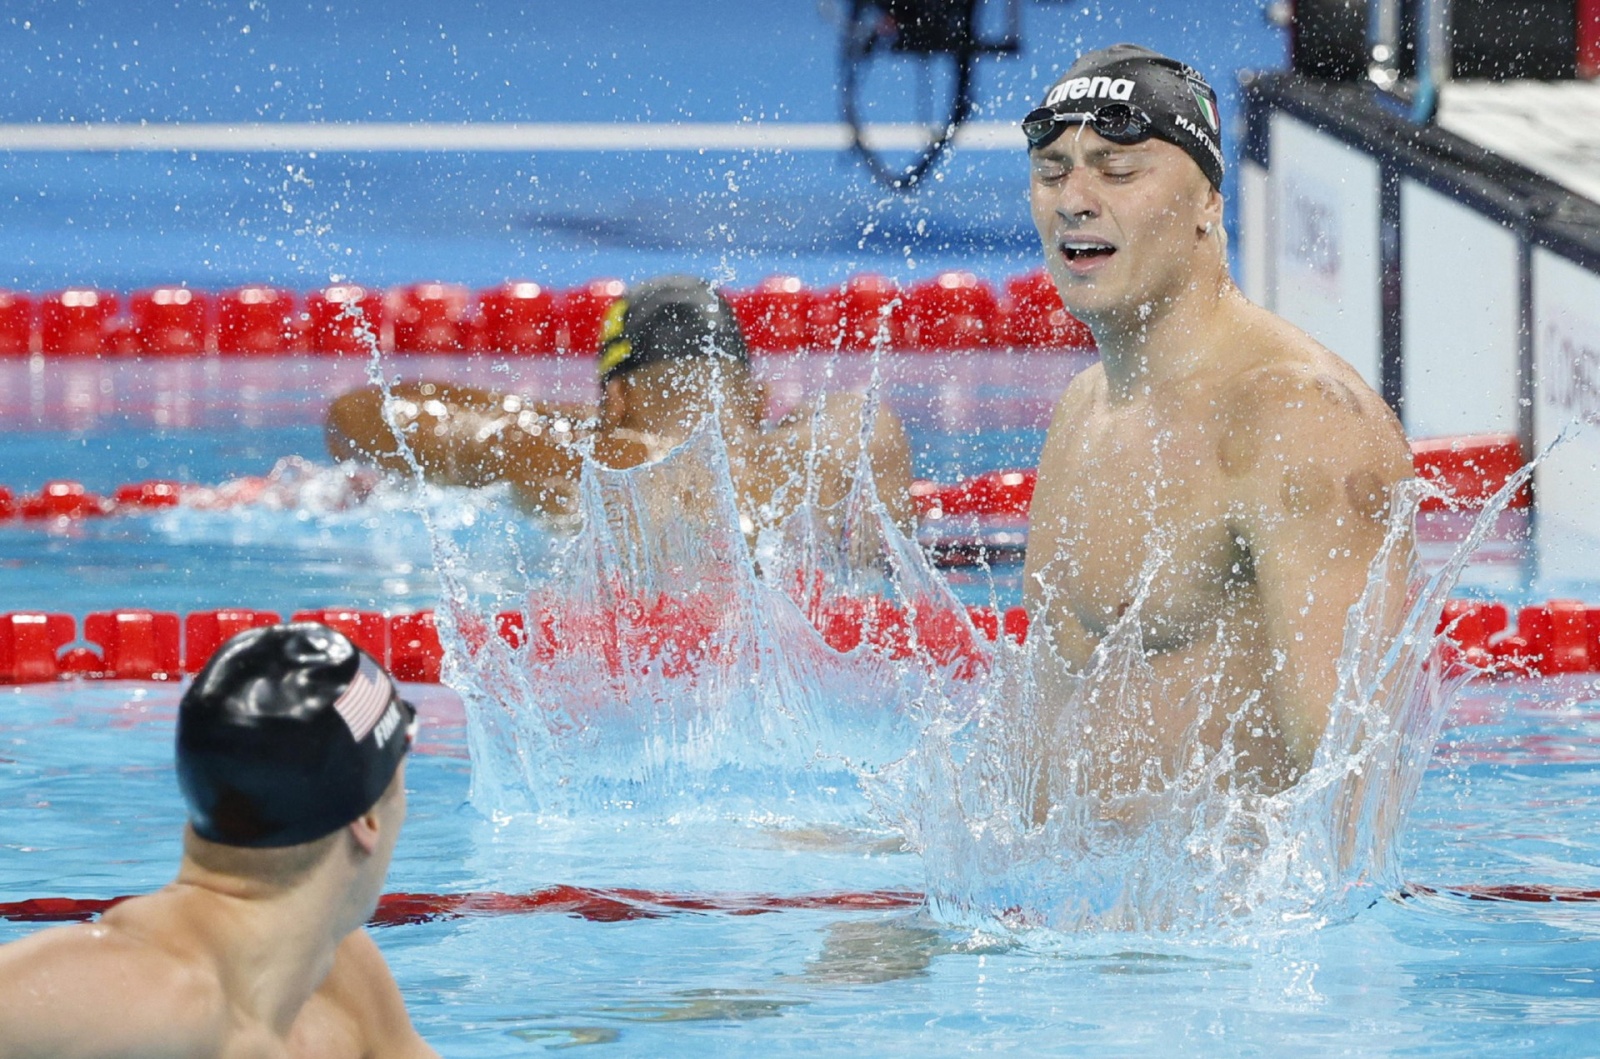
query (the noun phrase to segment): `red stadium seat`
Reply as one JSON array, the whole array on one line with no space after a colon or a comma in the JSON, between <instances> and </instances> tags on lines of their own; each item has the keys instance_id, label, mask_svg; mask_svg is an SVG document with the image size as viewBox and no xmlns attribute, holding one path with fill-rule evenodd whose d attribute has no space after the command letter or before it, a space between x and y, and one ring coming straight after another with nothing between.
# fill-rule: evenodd
<instances>
[{"instance_id":1,"label":"red stadium seat","mask_svg":"<svg viewBox=\"0 0 1600 1059\"><path fill-rule=\"evenodd\" d=\"M207 352L211 337L210 300L204 293L182 287L163 287L136 292L130 299L131 330L134 350L139 353L157 355L192 355Z\"/></svg>"},{"instance_id":2,"label":"red stadium seat","mask_svg":"<svg viewBox=\"0 0 1600 1059\"><path fill-rule=\"evenodd\" d=\"M624 295L627 289L622 281L614 279L593 280L585 286L564 291L557 297L557 307L563 328L561 346L566 351L587 355L598 354L605 314L614 300Z\"/></svg>"},{"instance_id":3,"label":"red stadium seat","mask_svg":"<svg viewBox=\"0 0 1600 1059\"><path fill-rule=\"evenodd\" d=\"M897 348L903 340L904 310L894 304L900 292L893 280L874 274L858 274L834 291L822 293L813 305L812 330L814 344L819 350L870 351L877 343L881 334L887 349Z\"/></svg>"},{"instance_id":4,"label":"red stadium seat","mask_svg":"<svg viewBox=\"0 0 1600 1059\"><path fill-rule=\"evenodd\" d=\"M35 316L35 306L32 298L25 294L0 290L0 356L28 355L31 350Z\"/></svg>"},{"instance_id":5,"label":"red stadium seat","mask_svg":"<svg viewBox=\"0 0 1600 1059\"><path fill-rule=\"evenodd\" d=\"M248 286L224 292L217 297L217 324L216 341L218 352L224 355L272 355L294 352L298 343L299 329L296 313L296 296L292 291L266 286Z\"/></svg>"},{"instance_id":6,"label":"red stadium seat","mask_svg":"<svg viewBox=\"0 0 1600 1059\"><path fill-rule=\"evenodd\" d=\"M910 349L921 351L978 349L988 345L996 338L999 315L997 299L991 286L970 272L948 271L913 286L906 297L907 311L906 344Z\"/></svg>"},{"instance_id":7,"label":"red stadium seat","mask_svg":"<svg viewBox=\"0 0 1600 1059\"><path fill-rule=\"evenodd\" d=\"M1092 349L1095 345L1093 337L1087 326L1066 311L1052 280L1045 271L1011 278L1005 285L1005 295L1001 302L1000 343L1013 348L1043 348Z\"/></svg>"},{"instance_id":8,"label":"red stadium seat","mask_svg":"<svg viewBox=\"0 0 1600 1059\"><path fill-rule=\"evenodd\" d=\"M748 345L752 351L766 353L788 353L807 349L812 343L812 310L819 295L805 287L798 277L777 275L769 277L753 290L728 293Z\"/></svg>"},{"instance_id":9,"label":"red stadium seat","mask_svg":"<svg viewBox=\"0 0 1600 1059\"><path fill-rule=\"evenodd\" d=\"M111 321L117 314L118 300L116 295L108 291L84 288L72 288L45 295L40 304L40 344L42 353L56 355L94 355L105 351L105 340Z\"/></svg>"},{"instance_id":10,"label":"red stadium seat","mask_svg":"<svg viewBox=\"0 0 1600 1059\"><path fill-rule=\"evenodd\" d=\"M393 347L389 336L385 335L386 306L383 298L376 292L358 285L339 283L307 295L308 341L311 352L322 354L351 354L367 356L372 352L371 342L375 340L380 350L387 351ZM360 310L359 319L346 311L346 306L352 306Z\"/></svg>"},{"instance_id":11,"label":"red stadium seat","mask_svg":"<svg viewBox=\"0 0 1600 1059\"><path fill-rule=\"evenodd\" d=\"M554 354L558 351L559 327L555 295L539 284L528 281L512 281L479 293L478 301L483 330L481 344L486 351L520 355Z\"/></svg>"},{"instance_id":12,"label":"red stadium seat","mask_svg":"<svg viewBox=\"0 0 1600 1059\"><path fill-rule=\"evenodd\" d=\"M388 299L393 321L394 348L397 353L437 354L462 352L466 347L463 325L469 302L469 292L464 286L435 282L426 282L395 288L389 292Z\"/></svg>"}]
</instances>

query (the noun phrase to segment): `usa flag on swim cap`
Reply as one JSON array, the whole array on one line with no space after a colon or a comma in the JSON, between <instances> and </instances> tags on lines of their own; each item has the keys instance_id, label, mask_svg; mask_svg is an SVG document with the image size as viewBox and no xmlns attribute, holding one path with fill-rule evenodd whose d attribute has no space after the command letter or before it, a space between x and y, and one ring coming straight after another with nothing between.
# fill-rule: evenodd
<instances>
[{"instance_id":1,"label":"usa flag on swim cap","mask_svg":"<svg viewBox=\"0 0 1600 1059\"><path fill-rule=\"evenodd\" d=\"M363 653L356 673L347 687L333 704L335 710L345 722L357 743L365 739L375 726L393 697L393 687L389 678L375 662Z\"/></svg>"}]
</instances>

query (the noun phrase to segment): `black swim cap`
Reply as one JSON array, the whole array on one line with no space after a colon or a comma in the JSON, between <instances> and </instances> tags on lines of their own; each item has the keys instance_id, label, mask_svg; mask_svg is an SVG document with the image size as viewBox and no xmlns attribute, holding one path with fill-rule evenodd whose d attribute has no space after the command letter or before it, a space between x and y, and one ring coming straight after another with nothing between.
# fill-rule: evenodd
<instances>
[{"instance_id":1,"label":"black swim cap","mask_svg":"<svg viewBox=\"0 0 1600 1059\"><path fill-rule=\"evenodd\" d=\"M195 832L204 839L225 845L260 848L292 846L318 839L357 819L377 802L389 784L411 742L416 709L402 699L384 669L341 633L319 623L303 622L251 629L230 639L207 662L181 700L177 730L177 774Z\"/></svg>"},{"instance_id":2,"label":"black swim cap","mask_svg":"<svg viewBox=\"0 0 1600 1059\"><path fill-rule=\"evenodd\" d=\"M601 383L612 377L655 362L700 356L722 358L748 364L748 350L740 327L728 300L709 283L689 275L670 275L648 281L612 303L605 317L601 343L599 369Z\"/></svg>"},{"instance_id":3,"label":"black swim cap","mask_svg":"<svg viewBox=\"0 0 1600 1059\"><path fill-rule=\"evenodd\" d=\"M1048 90L1040 106L1023 120L1031 148L1045 146L1070 124L1088 123L1095 128L1094 116L1104 108L1122 104L1110 115L1117 119L1131 118L1135 133L1142 124L1144 133L1115 141L1129 143L1152 136L1174 144L1191 156L1214 187L1221 188L1224 170L1217 95L1198 70L1139 45L1119 44L1083 54Z\"/></svg>"}]
</instances>

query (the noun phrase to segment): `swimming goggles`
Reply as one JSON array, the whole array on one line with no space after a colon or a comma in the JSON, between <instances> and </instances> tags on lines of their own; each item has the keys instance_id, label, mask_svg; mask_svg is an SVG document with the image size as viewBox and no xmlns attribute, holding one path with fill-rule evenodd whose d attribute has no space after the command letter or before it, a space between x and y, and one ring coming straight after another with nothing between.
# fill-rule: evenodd
<instances>
[{"instance_id":1,"label":"swimming goggles","mask_svg":"<svg viewBox=\"0 0 1600 1059\"><path fill-rule=\"evenodd\" d=\"M1041 148L1054 141L1068 125L1085 124L1108 141L1125 146L1141 142L1154 134L1152 119L1144 111L1125 103L1118 102L1103 105L1091 111L1062 112L1050 107L1040 107L1028 113L1020 123L1031 149Z\"/></svg>"}]
</instances>

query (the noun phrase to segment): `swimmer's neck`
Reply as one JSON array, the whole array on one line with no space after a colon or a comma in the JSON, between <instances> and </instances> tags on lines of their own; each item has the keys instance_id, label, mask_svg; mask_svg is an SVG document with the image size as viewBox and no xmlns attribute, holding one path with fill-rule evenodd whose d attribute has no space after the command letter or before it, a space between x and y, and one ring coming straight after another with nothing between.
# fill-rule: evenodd
<instances>
[{"instance_id":1,"label":"swimmer's neck","mask_svg":"<svg viewBox=\"0 0 1600 1059\"><path fill-rule=\"evenodd\" d=\"M346 936L367 918L350 898L350 887L317 868L290 886L212 871L184 857L177 878L161 893L181 903L185 925L190 926L215 958L220 977L233 1003L285 1036L302 1008L332 969L335 951Z\"/></svg>"},{"instance_id":2,"label":"swimmer's neck","mask_svg":"<svg viewBox=\"0 0 1600 1059\"><path fill-rule=\"evenodd\" d=\"M1107 384L1108 394L1113 403L1126 403L1182 383L1216 367L1217 356L1227 354L1228 337L1250 305L1225 275L1220 283L1201 281L1192 283L1174 295L1101 317L1091 322Z\"/></svg>"}]
</instances>

